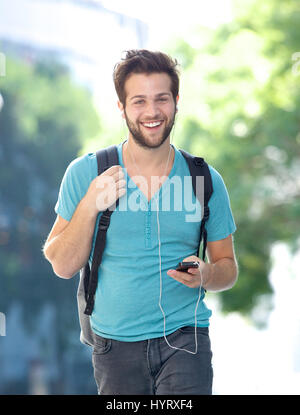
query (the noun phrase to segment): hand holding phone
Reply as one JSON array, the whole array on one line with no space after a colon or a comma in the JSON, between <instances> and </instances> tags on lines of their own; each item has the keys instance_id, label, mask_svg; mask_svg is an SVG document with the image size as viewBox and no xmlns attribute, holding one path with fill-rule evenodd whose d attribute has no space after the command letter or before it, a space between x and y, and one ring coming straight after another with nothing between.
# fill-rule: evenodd
<instances>
[{"instance_id":1,"label":"hand holding phone","mask_svg":"<svg viewBox=\"0 0 300 415\"><path fill-rule=\"evenodd\" d=\"M176 268L176 271L184 272L188 272L188 269L191 268L197 268L199 267L199 263L196 261L192 261L194 262L179 262L179 263Z\"/></svg>"}]
</instances>

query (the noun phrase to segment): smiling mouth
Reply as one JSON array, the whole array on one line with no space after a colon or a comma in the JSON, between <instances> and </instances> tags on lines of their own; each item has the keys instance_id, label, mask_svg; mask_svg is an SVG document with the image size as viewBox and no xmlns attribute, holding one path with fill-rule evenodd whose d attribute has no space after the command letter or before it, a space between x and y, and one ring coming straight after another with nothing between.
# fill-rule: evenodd
<instances>
[{"instance_id":1,"label":"smiling mouth","mask_svg":"<svg viewBox=\"0 0 300 415\"><path fill-rule=\"evenodd\" d=\"M163 122L161 119L160 121L150 122L146 122L142 123L144 122L140 123L145 127L149 129L154 129L160 127L160 124L161 126Z\"/></svg>"}]
</instances>

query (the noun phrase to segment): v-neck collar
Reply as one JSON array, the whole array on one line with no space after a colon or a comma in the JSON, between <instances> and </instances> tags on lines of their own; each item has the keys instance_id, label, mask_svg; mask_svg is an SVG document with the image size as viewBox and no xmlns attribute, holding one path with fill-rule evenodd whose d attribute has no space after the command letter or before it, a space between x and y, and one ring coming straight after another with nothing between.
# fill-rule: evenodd
<instances>
[{"instance_id":1,"label":"v-neck collar","mask_svg":"<svg viewBox=\"0 0 300 415\"><path fill-rule=\"evenodd\" d=\"M173 147L174 151L174 159L172 168L168 176L168 177L162 184L149 201L145 194L144 194L132 179L128 173L123 161L123 147L126 141L129 141L126 139L120 144L119 151L119 158L120 164L123 168L125 171L126 175L128 178L128 182L130 182L130 188L133 188L137 190L146 204L149 210L149 206L151 207L152 203L155 199L159 200L161 196L163 190L166 184L171 177L173 177L175 172L177 168L178 156L175 146L173 144L169 144Z\"/></svg>"}]
</instances>

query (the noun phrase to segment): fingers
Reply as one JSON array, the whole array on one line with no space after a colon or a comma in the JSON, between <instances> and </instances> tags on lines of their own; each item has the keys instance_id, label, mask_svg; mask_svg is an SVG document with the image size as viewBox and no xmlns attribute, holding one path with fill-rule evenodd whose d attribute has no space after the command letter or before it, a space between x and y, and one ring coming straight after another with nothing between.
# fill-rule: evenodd
<instances>
[{"instance_id":1,"label":"fingers","mask_svg":"<svg viewBox=\"0 0 300 415\"><path fill-rule=\"evenodd\" d=\"M174 270L169 270L167 271L167 275L168 275L179 282L191 288L194 288L199 287L200 283L199 278L199 269L190 268L189 267L188 272L182 272Z\"/></svg>"},{"instance_id":2,"label":"fingers","mask_svg":"<svg viewBox=\"0 0 300 415\"><path fill-rule=\"evenodd\" d=\"M108 185L117 185L117 188L121 186L121 187L126 185L126 181L124 179L124 173L122 167L118 165L111 167L101 174L95 177L96 188L104 188Z\"/></svg>"},{"instance_id":3,"label":"fingers","mask_svg":"<svg viewBox=\"0 0 300 415\"><path fill-rule=\"evenodd\" d=\"M101 176L112 176L116 182L118 178L123 178L124 176L123 170L122 166L118 165L114 165L109 168L102 173Z\"/></svg>"},{"instance_id":4,"label":"fingers","mask_svg":"<svg viewBox=\"0 0 300 415\"><path fill-rule=\"evenodd\" d=\"M195 275L199 275L199 267L197 268L190 268L188 269L188 273Z\"/></svg>"},{"instance_id":5,"label":"fingers","mask_svg":"<svg viewBox=\"0 0 300 415\"><path fill-rule=\"evenodd\" d=\"M123 196L123 194L124 196L126 192L126 188L122 187L123 188L118 189L116 193L117 195L117 199Z\"/></svg>"},{"instance_id":6,"label":"fingers","mask_svg":"<svg viewBox=\"0 0 300 415\"><path fill-rule=\"evenodd\" d=\"M114 165L110 167L101 174L106 175L111 175L120 170L122 171L122 166L120 165Z\"/></svg>"},{"instance_id":7,"label":"fingers","mask_svg":"<svg viewBox=\"0 0 300 415\"><path fill-rule=\"evenodd\" d=\"M117 181L116 184L116 188L119 189L125 187L126 187L126 181L125 179L121 179Z\"/></svg>"},{"instance_id":8,"label":"fingers","mask_svg":"<svg viewBox=\"0 0 300 415\"><path fill-rule=\"evenodd\" d=\"M121 185L124 185L124 181L126 185L126 183L124 179L124 175L123 168L119 165L115 165L106 170L106 171L99 176L97 176L102 178L102 179L106 178L105 179L114 181L116 184L120 181L121 181Z\"/></svg>"}]
</instances>

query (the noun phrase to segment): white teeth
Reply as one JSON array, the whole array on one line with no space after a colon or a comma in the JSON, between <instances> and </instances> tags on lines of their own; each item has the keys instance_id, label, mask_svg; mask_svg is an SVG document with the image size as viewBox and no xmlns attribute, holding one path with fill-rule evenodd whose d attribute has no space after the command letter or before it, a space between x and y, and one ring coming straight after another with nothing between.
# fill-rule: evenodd
<instances>
[{"instance_id":1,"label":"white teeth","mask_svg":"<svg viewBox=\"0 0 300 415\"><path fill-rule=\"evenodd\" d=\"M161 122L154 122L152 123L143 123L144 126L149 127L155 127L161 124Z\"/></svg>"}]
</instances>

